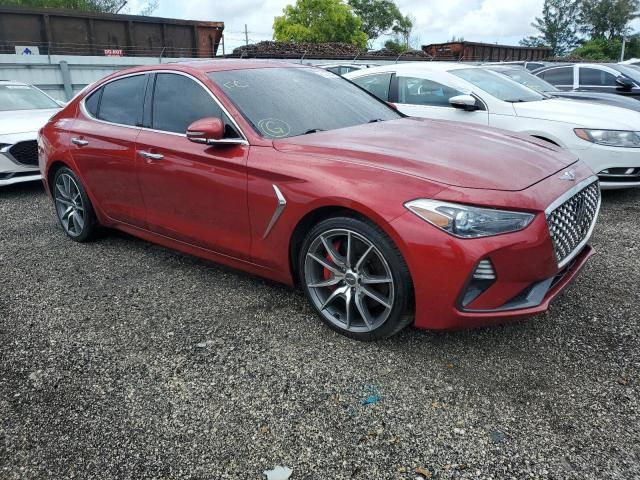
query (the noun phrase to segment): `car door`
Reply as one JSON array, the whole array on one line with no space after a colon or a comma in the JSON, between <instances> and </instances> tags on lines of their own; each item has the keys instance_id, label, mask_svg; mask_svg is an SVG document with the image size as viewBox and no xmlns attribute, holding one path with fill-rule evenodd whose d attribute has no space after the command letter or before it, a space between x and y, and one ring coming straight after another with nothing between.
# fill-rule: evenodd
<instances>
[{"instance_id":1,"label":"car door","mask_svg":"<svg viewBox=\"0 0 640 480\"><path fill-rule=\"evenodd\" d=\"M579 90L593 91L616 94L633 97L638 95L639 89L633 80L621 73L604 67L590 66L578 66L579 70ZM633 88L626 90L618 83L618 77L623 77L634 84Z\"/></svg>"},{"instance_id":2,"label":"car door","mask_svg":"<svg viewBox=\"0 0 640 480\"><path fill-rule=\"evenodd\" d=\"M558 88L565 91L574 90L575 85L574 70L574 65L564 65L566 66L555 67L547 69L541 72L537 72L534 74Z\"/></svg>"},{"instance_id":3,"label":"car door","mask_svg":"<svg viewBox=\"0 0 640 480\"><path fill-rule=\"evenodd\" d=\"M401 112L410 116L449 120L488 125L489 121L488 111L482 102L477 99L477 110L469 111L453 107L448 101L452 97L469 94L446 84L429 78L417 77L398 73L392 80L391 90L392 94L391 101L395 103Z\"/></svg>"},{"instance_id":4,"label":"car door","mask_svg":"<svg viewBox=\"0 0 640 480\"><path fill-rule=\"evenodd\" d=\"M370 74L349 79L353 82L381 100L386 102L390 101L390 86L393 73L389 72Z\"/></svg>"},{"instance_id":5,"label":"car door","mask_svg":"<svg viewBox=\"0 0 640 480\"><path fill-rule=\"evenodd\" d=\"M145 128L138 137L136 144L139 184L146 207L146 219L151 231L183 242L237 258L245 258L250 249L249 226L247 202L247 177L246 164L249 146L246 141L238 145L206 145L189 141L185 133L190 124L202 118L217 117L224 120L228 137L241 135L213 95L200 81L183 73L161 72L152 75L151 86L146 102Z\"/></svg>"},{"instance_id":6,"label":"car door","mask_svg":"<svg viewBox=\"0 0 640 480\"><path fill-rule=\"evenodd\" d=\"M136 174L135 142L141 129L143 102L148 78L147 74L137 74L116 79L105 84L86 97L80 104L80 111L70 130L71 153L80 174L101 211L111 219L137 226L144 226L145 211Z\"/></svg>"}]
</instances>

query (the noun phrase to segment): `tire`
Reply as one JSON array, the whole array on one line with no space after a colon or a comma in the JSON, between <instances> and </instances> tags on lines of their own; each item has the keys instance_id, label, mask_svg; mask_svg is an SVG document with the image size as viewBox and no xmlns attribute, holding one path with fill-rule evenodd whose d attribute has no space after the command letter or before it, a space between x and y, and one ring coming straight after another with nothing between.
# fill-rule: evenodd
<instances>
[{"instance_id":1,"label":"tire","mask_svg":"<svg viewBox=\"0 0 640 480\"><path fill-rule=\"evenodd\" d=\"M77 242L84 242L88 241L95 236L97 228L97 221L93 207L79 178L72 170L66 167L62 167L55 172L52 188L52 194L57 217L60 225L67 236Z\"/></svg>"},{"instance_id":2,"label":"tire","mask_svg":"<svg viewBox=\"0 0 640 480\"><path fill-rule=\"evenodd\" d=\"M299 277L305 294L324 322L335 331L357 340L370 341L393 336L413 322L413 286L408 268L401 254L391 239L376 225L366 220L348 217L335 217L319 222L310 230L303 241L298 262Z\"/></svg>"}]
</instances>

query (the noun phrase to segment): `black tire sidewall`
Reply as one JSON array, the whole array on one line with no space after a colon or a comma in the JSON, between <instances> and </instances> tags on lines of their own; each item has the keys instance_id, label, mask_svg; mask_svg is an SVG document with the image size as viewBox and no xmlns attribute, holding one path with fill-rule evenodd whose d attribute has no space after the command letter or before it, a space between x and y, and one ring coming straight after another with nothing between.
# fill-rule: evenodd
<instances>
[{"instance_id":1,"label":"black tire sidewall","mask_svg":"<svg viewBox=\"0 0 640 480\"><path fill-rule=\"evenodd\" d=\"M410 275L404 259L396 246L384 231L376 225L370 222L350 217L335 217L319 222L309 231L303 242L298 260L299 279L303 290L307 299L325 323L334 330L344 335L358 340L369 341L389 337L397 333L412 322L408 316L413 297L413 287ZM322 233L333 229L349 229L367 238L382 254L389 265L394 283L395 295L392 311L387 319L381 326L370 332L353 332L342 329L326 319L313 302L305 277L305 261L308 250L314 239Z\"/></svg>"},{"instance_id":2,"label":"black tire sidewall","mask_svg":"<svg viewBox=\"0 0 640 480\"><path fill-rule=\"evenodd\" d=\"M71 235L65 230L55 205L55 198L54 199L54 206L56 213L56 217L60 226L68 238L80 243L85 242L91 239L95 233L96 227L96 219L92 204L80 179L69 167L62 167L57 170L54 176L52 189L54 197L55 197L55 186L59 177L63 174L66 174L72 177L78 186L82 200L85 212L85 222L81 234L77 236Z\"/></svg>"}]
</instances>

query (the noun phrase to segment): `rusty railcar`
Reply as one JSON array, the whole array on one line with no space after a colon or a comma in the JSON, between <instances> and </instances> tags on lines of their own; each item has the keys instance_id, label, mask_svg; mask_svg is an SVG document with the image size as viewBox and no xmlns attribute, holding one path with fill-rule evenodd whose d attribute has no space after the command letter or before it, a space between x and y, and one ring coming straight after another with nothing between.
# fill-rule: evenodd
<instances>
[{"instance_id":1,"label":"rusty railcar","mask_svg":"<svg viewBox=\"0 0 640 480\"><path fill-rule=\"evenodd\" d=\"M552 49L547 47L534 47L514 46L474 42L462 41L425 45L421 47L423 51L436 60L469 61L487 62L508 61L532 61L543 60L551 56Z\"/></svg>"},{"instance_id":2,"label":"rusty railcar","mask_svg":"<svg viewBox=\"0 0 640 480\"><path fill-rule=\"evenodd\" d=\"M215 56L223 35L224 23L170 19L165 18L68 10L15 8L11 7L0 7L0 53L18 53L15 47L38 47L39 54L117 56L207 57Z\"/></svg>"}]
</instances>

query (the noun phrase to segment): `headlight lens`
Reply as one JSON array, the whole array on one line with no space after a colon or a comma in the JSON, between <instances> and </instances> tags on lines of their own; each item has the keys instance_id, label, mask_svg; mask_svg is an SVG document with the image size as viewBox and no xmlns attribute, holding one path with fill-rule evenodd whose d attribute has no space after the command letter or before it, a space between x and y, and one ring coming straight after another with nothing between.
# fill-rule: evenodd
<instances>
[{"instance_id":1,"label":"headlight lens","mask_svg":"<svg viewBox=\"0 0 640 480\"><path fill-rule=\"evenodd\" d=\"M473 238L484 237L522 230L529 225L534 218L534 214L475 207L426 199L418 199L405 204L406 208L425 220L448 233L461 238Z\"/></svg>"},{"instance_id":2,"label":"headlight lens","mask_svg":"<svg viewBox=\"0 0 640 480\"><path fill-rule=\"evenodd\" d=\"M574 131L579 138L596 144L608 146L621 147L640 148L640 132L615 130L603 130L581 129L575 129Z\"/></svg>"}]
</instances>

